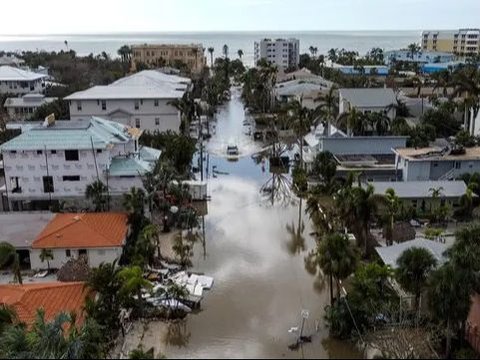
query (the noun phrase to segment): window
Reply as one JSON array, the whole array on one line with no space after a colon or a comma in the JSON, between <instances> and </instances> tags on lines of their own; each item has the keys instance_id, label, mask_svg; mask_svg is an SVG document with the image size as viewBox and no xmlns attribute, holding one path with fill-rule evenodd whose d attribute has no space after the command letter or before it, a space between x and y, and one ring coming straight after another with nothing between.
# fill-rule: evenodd
<instances>
[{"instance_id":1,"label":"window","mask_svg":"<svg viewBox=\"0 0 480 360\"><path fill-rule=\"evenodd\" d=\"M154 101L154 106L157 107L159 106L159 100L157 99L155 100Z\"/></svg>"},{"instance_id":2,"label":"window","mask_svg":"<svg viewBox=\"0 0 480 360\"><path fill-rule=\"evenodd\" d=\"M57 153L57 151L55 150L51 150L51 153L52 155Z\"/></svg>"},{"instance_id":3,"label":"window","mask_svg":"<svg viewBox=\"0 0 480 360\"><path fill-rule=\"evenodd\" d=\"M141 127L141 123L140 119L135 119L135 124L136 128L140 128Z\"/></svg>"},{"instance_id":4,"label":"window","mask_svg":"<svg viewBox=\"0 0 480 360\"><path fill-rule=\"evenodd\" d=\"M42 155L43 153L43 151L41 150L37 150L37 155Z\"/></svg>"},{"instance_id":5,"label":"window","mask_svg":"<svg viewBox=\"0 0 480 360\"><path fill-rule=\"evenodd\" d=\"M102 149L97 149L96 153L97 151L97 154L101 154L102 153Z\"/></svg>"},{"instance_id":6,"label":"window","mask_svg":"<svg viewBox=\"0 0 480 360\"><path fill-rule=\"evenodd\" d=\"M107 110L106 101L104 100L102 100L101 104L102 102L102 110Z\"/></svg>"},{"instance_id":7,"label":"window","mask_svg":"<svg viewBox=\"0 0 480 360\"><path fill-rule=\"evenodd\" d=\"M54 191L53 177L51 176L44 176L43 179L43 185L44 193L53 193Z\"/></svg>"},{"instance_id":8,"label":"window","mask_svg":"<svg viewBox=\"0 0 480 360\"><path fill-rule=\"evenodd\" d=\"M63 181L66 182L71 182L80 181L80 176L63 176Z\"/></svg>"},{"instance_id":9,"label":"window","mask_svg":"<svg viewBox=\"0 0 480 360\"><path fill-rule=\"evenodd\" d=\"M82 103L81 101L77 101L77 111L82 111Z\"/></svg>"},{"instance_id":10,"label":"window","mask_svg":"<svg viewBox=\"0 0 480 360\"><path fill-rule=\"evenodd\" d=\"M461 162L455 162L455 169L460 169L461 167Z\"/></svg>"},{"instance_id":11,"label":"window","mask_svg":"<svg viewBox=\"0 0 480 360\"><path fill-rule=\"evenodd\" d=\"M71 250L67 249L68 250L65 250L66 257L69 258L71 257Z\"/></svg>"},{"instance_id":12,"label":"window","mask_svg":"<svg viewBox=\"0 0 480 360\"><path fill-rule=\"evenodd\" d=\"M160 119L159 118L155 118L155 125L158 126L160 125Z\"/></svg>"},{"instance_id":13,"label":"window","mask_svg":"<svg viewBox=\"0 0 480 360\"><path fill-rule=\"evenodd\" d=\"M139 110L139 101L138 100L136 101L135 102L134 106L135 110Z\"/></svg>"},{"instance_id":14,"label":"window","mask_svg":"<svg viewBox=\"0 0 480 360\"><path fill-rule=\"evenodd\" d=\"M65 160L68 161L78 161L79 159L79 154L78 150L66 150L65 153Z\"/></svg>"}]
</instances>

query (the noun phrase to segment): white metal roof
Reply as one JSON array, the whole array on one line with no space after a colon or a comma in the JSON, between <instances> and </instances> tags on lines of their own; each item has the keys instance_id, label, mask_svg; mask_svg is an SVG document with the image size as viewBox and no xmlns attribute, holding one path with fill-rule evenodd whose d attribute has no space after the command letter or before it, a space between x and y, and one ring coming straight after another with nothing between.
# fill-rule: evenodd
<instances>
[{"instance_id":1,"label":"white metal roof","mask_svg":"<svg viewBox=\"0 0 480 360\"><path fill-rule=\"evenodd\" d=\"M95 86L89 89L75 93L65 98L67 100L85 100L108 99L170 99L181 98L186 91L191 82L190 79L174 75L165 74L155 70L146 70L118 80L110 85L104 86Z\"/></svg>"},{"instance_id":2,"label":"white metal roof","mask_svg":"<svg viewBox=\"0 0 480 360\"><path fill-rule=\"evenodd\" d=\"M435 189L442 188L441 197L454 198L458 198L462 196L466 193L467 187L464 181L402 181L400 182L370 182L369 184L373 186L376 194L385 194L387 189L392 188L399 198L431 198L432 196L430 189Z\"/></svg>"},{"instance_id":3,"label":"white metal roof","mask_svg":"<svg viewBox=\"0 0 480 360\"><path fill-rule=\"evenodd\" d=\"M12 98L8 98L5 102L4 107L7 108L14 107L12 108L19 107L37 107L47 103L54 102L58 98L47 98L40 94L29 94L22 97Z\"/></svg>"},{"instance_id":4,"label":"white metal roof","mask_svg":"<svg viewBox=\"0 0 480 360\"><path fill-rule=\"evenodd\" d=\"M397 261L400 256L407 250L413 248L420 248L428 250L434 257L437 261L437 265L442 265L446 260L445 256L443 255L448 248L445 244L422 238L418 238L413 240L391 246L387 247L376 247L375 249L385 265L392 267L393 269L397 268Z\"/></svg>"},{"instance_id":5,"label":"white metal roof","mask_svg":"<svg viewBox=\"0 0 480 360\"><path fill-rule=\"evenodd\" d=\"M45 75L32 72L23 70L15 67L7 66L0 66L0 81L32 81L44 78L48 77Z\"/></svg>"}]
</instances>

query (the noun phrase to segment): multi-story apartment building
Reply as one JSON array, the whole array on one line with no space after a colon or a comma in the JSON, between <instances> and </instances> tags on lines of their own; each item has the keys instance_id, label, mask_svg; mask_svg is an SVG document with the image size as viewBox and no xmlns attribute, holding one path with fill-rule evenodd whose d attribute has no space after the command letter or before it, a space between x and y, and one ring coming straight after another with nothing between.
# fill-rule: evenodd
<instances>
[{"instance_id":1,"label":"multi-story apartment building","mask_svg":"<svg viewBox=\"0 0 480 360\"><path fill-rule=\"evenodd\" d=\"M461 29L454 31L424 31L422 34L422 49L428 51L448 52L456 54L460 56L464 56L480 54L480 29Z\"/></svg>"},{"instance_id":2,"label":"multi-story apartment building","mask_svg":"<svg viewBox=\"0 0 480 360\"><path fill-rule=\"evenodd\" d=\"M118 80L107 86L96 86L86 90L75 93L65 98L69 103L71 120L87 120L94 115L129 126L150 131L179 131L181 120L181 114L170 102L181 97L191 88L191 79L167 74L154 70L146 70Z\"/></svg>"},{"instance_id":3,"label":"multi-story apartment building","mask_svg":"<svg viewBox=\"0 0 480 360\"><path fill-rule=\"evenodd\" d=\"M43 105L50 103L58 99L54 98L46 97L41 94L27 94L22 97L14 97L6 99L4 104L4 108L6 109L10 119L15 120L25 120L31 118L37 109Z\"/></svg>"},{"instance_id":4,"label":"multi-story apartment building","mask_svg":"<svg viewBox=\"0 0 480 360\"><path fill-rule=\"evenodd\" d=\"M34 209L45 209L55 203L64 202L70 206L81 207L91 206L85 199L86 187L93 182L99 180L108 186L112 208L131 187L143 188L141 177L152 168L153 164L160 156L160 151L138 145L138 140L142 132L140 130L96 117L83 121L66 121L48 122L32 127L13 139L0 146L0 152L3 157L5 177L5 184L0 190L4 205L8 204L8 208L15 211Z\"/></svg>"},{"instance_id":5,"label":"multi-story apartment building","mask_svg":"<svg viewBox=\"0 0 480 360\"><path fill-rule=\"evenodd\" d=\"M264 39L259 42L255 42L254 47L254 54L255 64L257 64L260 59L265 59L270 63L282 68L291 68L298 67L300 59L300 44L298 39Z\"/></svg>"},{"instance_id":6,"label":"multi-story apartment building","mask_svg":"<svg viewBox=\"0 0 480 360\"><path fill-rule=\"evenodd\" d=\"M45 75L23 70L15 67L7 66L0 66L0 94L5 93L17 95L22 95L30 93L43 93L45 88L44 80L47 76Z\"/></svg>"},{"instance_id":7,"label":"multi-story apartment building","mask_svg":"<svg viewBox=\"0 0 480 360\"><path fill-rule=\"evenodd\" d=\"M131 47L132 51L132 71L136 70L137 63L142 63L153 66L172 66L177 61L184 62L193 73L198 73L202 71L206 65L206 58L204 55L204 49L202 44L146 44L142 45L134 45Z\"/></svg>"}]
</instances>

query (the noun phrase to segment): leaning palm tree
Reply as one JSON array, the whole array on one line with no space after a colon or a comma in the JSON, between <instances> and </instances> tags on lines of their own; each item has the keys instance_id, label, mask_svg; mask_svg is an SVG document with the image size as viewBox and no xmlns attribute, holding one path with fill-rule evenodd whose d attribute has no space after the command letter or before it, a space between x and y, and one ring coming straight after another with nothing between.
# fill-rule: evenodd
<instances>
[{"instance_id":1,"label":"leaning palm tree","mask_svg":"<svg viewBox=\"0 0 480 360\"><path fill-rule=\"evenodd\" d=\"M238 55L240 60L242 60L242 58L244 54L243 50L239 49L237 52Z\"/></svg>"},{"instance_id":2,"label":"leaning palm tree","mask_svg":"<svg viewBox=\"0 0 480 360\"><path fill-rule=\"evenodd\" d=\"M120 292L125 296L130 297L137 296L137 301L141 314L143 314L143 309L144 301L142 295L142 289L149 289L153 286L148 280L144 279L142 269L138 266L124 267L118 274L118 276L121 282L121 287Z\"/></svg>"},{"instance_id":3,"label":"leaning palm tree","mask_svg":"<svg viewBox=\"0 0 480 360\"><path fill-rule=\"evenodd\" d=\"M47 261L47 267L49 273L50 271L50 260L53 260L54 258L53 251L50 249L42 249L40 254L39 257L42 263L46 261Z\"/></svg>"},{"instance_id":4,"label":"leaning palm tree","mask_svg":"<svg viewBox=\"0 0 480 360\"><path fill-rule=\"evenodd\" d=\"M88 185L86 189L85 196L88 200L91 200L95 207L95 212L102 212L106 210L108 203L109 198L108 191L108 187L100 180L98 180Z\"/></svg>"},{"instance_id":5,"label":"leaning palm tree","mask_svg":"<svg viewBox=\"0 0 480 360\"><path fill-rule=\"evenodd\" d=\"M213 47L210 47L209 46L208 51L210 55L211 61L211 67L213 68L214 63L213 59L214 49Z\"/></svg>"},{"instance_id":6,"label":"leaning palm tree","mask_svg":"<svg viewBox=\"0 0 480 360\"><path fill-rule=\"evenodd\" d=\"M20 259L18 254L16 251L15 247L10 244L6 242L2 242L0 245L0 268L10 267L14 274L14 282L21 284L23 283L20 266Z\"/></svg>"}]
</instances>

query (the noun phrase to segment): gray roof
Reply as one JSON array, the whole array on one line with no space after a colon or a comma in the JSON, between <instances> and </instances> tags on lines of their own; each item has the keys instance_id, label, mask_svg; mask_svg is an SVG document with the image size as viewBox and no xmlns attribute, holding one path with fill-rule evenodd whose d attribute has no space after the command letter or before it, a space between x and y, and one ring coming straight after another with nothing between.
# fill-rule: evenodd
<instances>
[{"instance_id":1,"label":"gray roof","mask_svg":"<svg viewBox=\"0 0 480 360\"><path fill-rule=\"evenodd\" d=\"M96 117L92 117L89 121L58 121L53 125L49 127L44 127L41 125L34 127L0 146L0 151L29 151L46 149L48 150L91 149L93 145L94 149L104 149L111 145L119 143L125 143L131 140L128 127L121 124Z\"/></svg>"},{"instance_id":2,"label":"gray roof","mask_svg":"<svg viewBox=\"0 0 480 360\"><path fill-rule=\"evenodd\" d=\"M464 181L406 181L402 182L369 182L375 189L375 194L385 194L387 189L392 188L399 198L431 198L432 196L430 189L444 188L441 192L441 197L454 198L458 198L462 196L466 193L467 187Z\"/></svg>"},{"instance_id":3,"label":"gray roof","mask_svg":"<svg viewBox=\"0 0 480 360\"><path fill-rule=\"evenodd\" d=\"M396 103L396 96L393 90L389 88L369 88L347 89L339 89L340 95L350 103L354 107L375 107L384 108Z\"/></svg>"},{"instance_id":4,"label":"gray roof","mask_svg":"<svg viewBox=\"0 0 480 360\"><path fill-rule=\"evenodd\" d=\"M136 158L138 157L121 157L113 158L109 170L109 175L114 177L117 176L139 176L143 175L149 171L152 170L153 164L152 162L148 162L142 159Z\"/></svg>"},{"instance_id":5,"label":"gray roof","mask_svg":"<svg viewBox=\"0 0 480 360\"><path fill-rule=\"evenodd\" d=\"M15 67L7 66L0 66L0 81L32 81L48 77L46 75L40 74L29 71L26 71Z\"/></svg>"},{"instance_id":6,"label":"gray roof","mask_svg":"<svg viewBox=\"0 0 480 360\"><path fill-rule=\"evenodd\" d=\"M403 253L405 251L412 248L420 248L428 250L434 257L437 261L437 265L442 265L446 260L445 256L443 255L448 248L445 244L438 242L421 238L417 238L417 239L387 247L376 247L375 249L385 265L392 267L393 269L397 268L397 260Z\"/></svg>"},{"instance_id":7,"label":"gray roof","mask_svg":"<svg viewBox=\"0 0 480 360\"><path fill-rule=\"evenodd\" d=\"M55 214L51 213L9 213L7 214L0 214L0 242L4 241L9 243L18 249L30 248L32 243L45 226L52 220Z\"/></svg>"},{"instance_id":8,"label":"gray roof","mask_svg":"<svg viewBox=\"0 0 480 360\"><path fill-rule=\"evenodd\" d=\"M7 98L4 105L5 108L28 107L38 107L44 104L53 102L58 98L50 97L46 97L41 94L28 94L22 97L17 97Z\"/></svg>"}]
</instances>

